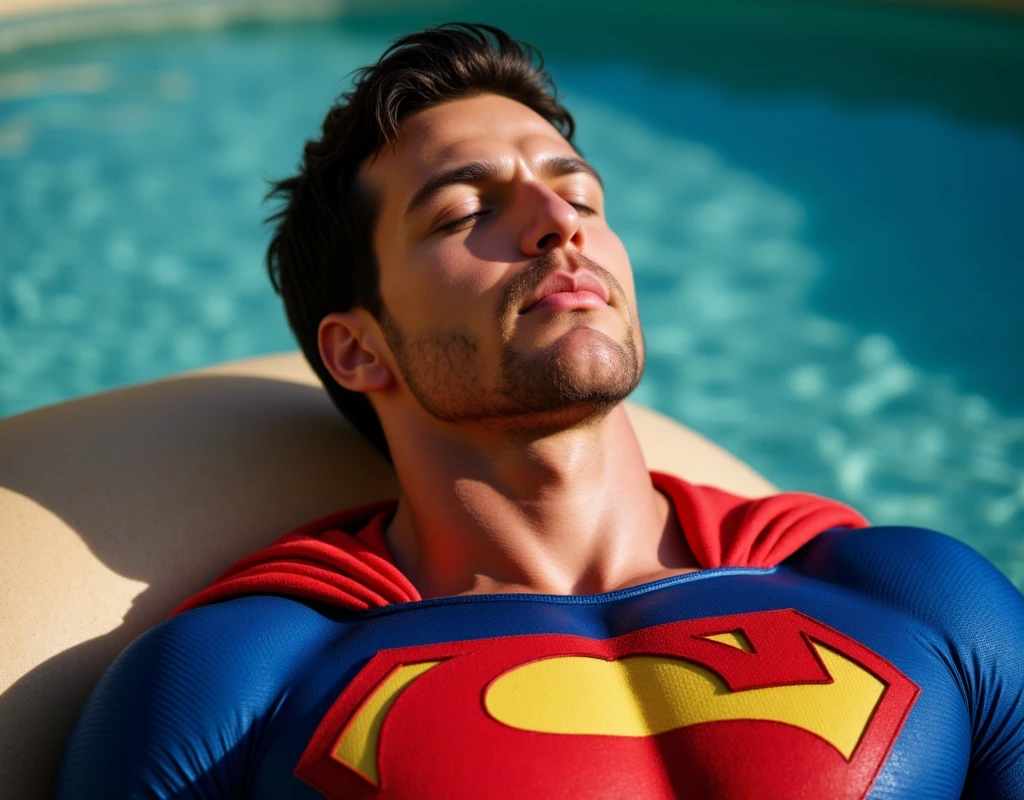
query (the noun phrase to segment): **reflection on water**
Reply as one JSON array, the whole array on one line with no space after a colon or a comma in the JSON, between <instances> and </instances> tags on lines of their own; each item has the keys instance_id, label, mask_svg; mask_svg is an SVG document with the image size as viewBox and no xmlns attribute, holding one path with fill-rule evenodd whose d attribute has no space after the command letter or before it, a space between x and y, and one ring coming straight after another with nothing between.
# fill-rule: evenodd
<instances>
[{"instance_id":1,"label":"reflection on water","mask_svg":"<svg viewBox=\"0 0 1024 800\"><path fill-rule=\"evenodd\" d=\"M999 189L1024 170L1021 139L934 113L850 109L820 97L766 99L627 65L594 68L553 60L553 69L579 122L581 147L609 185L609 216L632 256L649 353L647 374L635 397L696 427L743 457L784 488L820 492L852 503L876 523L918 524L950 532L979 548L1024 587L1024 404L1011 347L993 347L991 337L954 354L926 343L947 334L939 309L961 280L975 299L1022 247L998 223L1010 202ZM288 173L348 71L377 57L391 34L355 34L338 27L289 26L74 45L11 58L0 82L0 414L223 360L294 347L263 269L263 179ZM1007 331L1012 285L991 303L963 303L960 326L973 331ZM964 192L976 170L959 170L960 182L911 180L922 165L941 164L943 151L996 171ZM965 221L953 232L926 229L936 218ZM920 140L930 142L936 155L903 152ZM884 181L871 171L871 153L885 158ZM901 315L909 288L917 287L921 302ZM950 241L974 250L966 265ZM939 260L944 266L940 282L926 269ZM864 145L864 137L889 130L885 138Z\"/></svg>"},{"instance_id":2,"label":"reflection on water","mask_svg":"<svg viewBox=\"0 0 1024 800\"><path fill-rule=\"evenodd\" d=\"M837 496L861 510L876 524L919 524L959 535L994 558L1020 584L1024 583L1024 416L1001 413L980 395L962 390L954 376L932 372L909 360L889 336L824 317L809 300L831 262L807 243L808 210L767 181L727 164L710 147L661 133L614 110L575 97L572 104L585 135L580 145L601 165L609 191L609 217L626 242L633 260L649 354L647 374L635 398L689 423L754 464L782 487ZM1014 356L1009 345L1000 353L1008 370Z\"/></svg>"}]
</instances>

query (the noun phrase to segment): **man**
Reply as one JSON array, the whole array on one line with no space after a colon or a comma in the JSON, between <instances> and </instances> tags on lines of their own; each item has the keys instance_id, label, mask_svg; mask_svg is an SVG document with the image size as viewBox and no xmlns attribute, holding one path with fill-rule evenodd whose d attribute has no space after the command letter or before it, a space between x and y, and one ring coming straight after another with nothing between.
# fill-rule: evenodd
<instances>
[{"instance_id":1,"label":"man","mask_svg":"<svg viewBox=\"0 0 1024 800\"><path fill-rule=\"evenodd\" d=\"M307 144L300 174L277 185L285 200L268 258L297 338L340 409L395 463L401 497L317 520L243 561L125 652L96 687L64 758L58 797L328 798L1021 797L1024 789L1024 598L979 555L939 533L905 528L873 529L851 509L804 494L747 500L647 471L621 403L641 379L644 351L629 260L605 218L601 179L572 146L573 123L528 50L494 28L453 24L402 39L358 76L354 90L327 115L321 139Z\"/></svg>"}]
</instances>

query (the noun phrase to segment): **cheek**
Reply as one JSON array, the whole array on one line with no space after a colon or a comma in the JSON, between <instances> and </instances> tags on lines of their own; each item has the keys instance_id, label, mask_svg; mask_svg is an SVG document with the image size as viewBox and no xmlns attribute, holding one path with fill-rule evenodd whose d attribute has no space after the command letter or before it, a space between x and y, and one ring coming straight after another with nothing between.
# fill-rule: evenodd
<instances>
[{"instance_id":1,"label":"cheek","mask_svg":"<svg viewBox=\"0 0 1024 800\"><path fill-rule=\"evenodd\" d=\"M588 232L587 247L584 254L611 273L619 283L623 291L631 304L635 309L636 303L636 298L632 267L625 247L617 235L608 226L600 226Z\"/></svg>"},{"instance_id":2,"label":"cheek","mask_svg":"<svg viewBox=\"0 0 1024 800\"><path fill-rule=\"evenodd\" d=\"M419 327L429 326L436 327L475 326L479 317L493 317L494 294L500 281L502 265L479 261L467 248L465 242L452 237L419 249L411 254L405 266L403 280L391 282L392 293L409 322Z\"/></svg>"},{"instance_id":3,"label":"cheek","mask_svg":"<svg viewBox=\"0 0 1024 800\"><path fill-rule=\"evenodd\" d=\"M447 294L463 297L467 295L479 296L485 293L494 285L497 273L496 266L481 261L468 250L464 241L459 241L454 238L448 242L439 243L430 253L423 269L423 277L442 287Z\"/></svg>"}]
</instances>

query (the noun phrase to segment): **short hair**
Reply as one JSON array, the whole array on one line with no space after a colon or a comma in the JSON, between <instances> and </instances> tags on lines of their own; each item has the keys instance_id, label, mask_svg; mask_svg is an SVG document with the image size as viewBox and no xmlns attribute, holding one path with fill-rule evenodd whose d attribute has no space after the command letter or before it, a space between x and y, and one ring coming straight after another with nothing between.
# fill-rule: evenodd
<instances>
[{"instance_id":1,"label":"short hair","mask_svg":"<svg viewBox=\"0 0 1024 800\"><path fill-rule=\"evenodd\" d=\"M326 115L320 137L306 142L297 174L274 183L266 198L282 200L284 205L266 221L275 225L265 258L272 285L283 298L288 322L305 356L341 413L390 461L390 452L380 420L365 394L344 389L333 378L321 360L318 344L318 325L327 314L363 307L379 321L387 313L380 295L378 266L373 246L373 233L379 208L377 199L357 178L361 163L387 145L394 147L400 122L410 115L443 102L483 94L498 94L522 103L551 123L570 144L576 128L572 116L557 100L556 89L538 50L497 28L481 24L451 23L396 39L375 64L356 70L352 90L344 93Z\"/></svg>"}]
</instances>

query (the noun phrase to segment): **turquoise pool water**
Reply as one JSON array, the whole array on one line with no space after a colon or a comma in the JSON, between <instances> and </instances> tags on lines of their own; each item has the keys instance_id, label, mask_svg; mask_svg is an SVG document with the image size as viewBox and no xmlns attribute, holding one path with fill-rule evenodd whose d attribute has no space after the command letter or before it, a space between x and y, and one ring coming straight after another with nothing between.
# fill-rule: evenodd
<instances>
[{"instance_id":1,"label":"turquoise pool water","mask_svg":"<svg viewBox=\"0 0 1024 800\"><path fill-rule=\"evenodd\" d=\"M878 523L920 524L946 531L978 547L1024 588L1024 388L1019 311L1024 292L1024 104L1011 89L1024 85L1024 23L917 10L872 11L870 31L848 19L817 21L847 32L845 38L785 19L718 18L696 16L659 25L603 20L537 27L527 19L497 19L542 47L579 126L579 146L601 171L609 188L609 214L633 258L649 354L647 373L635 399L685 421L738 454L784 488L818 492L850 502ZM350 70L376 58L391 37L437 19L393 16L109 39L21 51L0 61L0 415L206 364L294 347L263 267L265 179L287 174Z\"/></svg>"}]
</instances>

